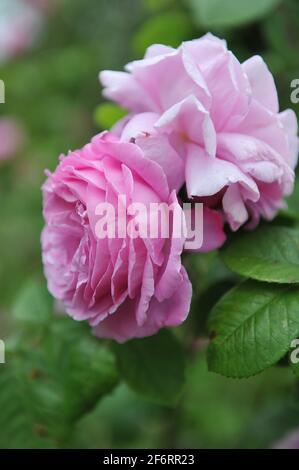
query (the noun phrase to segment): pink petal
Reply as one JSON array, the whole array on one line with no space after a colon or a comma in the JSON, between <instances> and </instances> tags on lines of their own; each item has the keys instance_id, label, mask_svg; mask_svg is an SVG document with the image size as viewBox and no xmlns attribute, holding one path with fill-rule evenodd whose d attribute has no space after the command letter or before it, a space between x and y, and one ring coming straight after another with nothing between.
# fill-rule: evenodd
<instances>
[{"instance_id":1,"label":"pink petal","mask_svg":"<svg viewBox=\"0 0 299 470\"><path fill-rule=\"evenodd\" d=\"M183 250L185 240L185 236L181 233L181 237L178 237L181 231L182 221L184 222L184 214L180 206L179 206L175 192L172 192L169 203L172 204L176 208L179 220L172 220L172 224L177 223L176 230L171 233L166 245L165 256L165 261L159 273L159 278L156 285L155 294L156 298L161 302L172 295L176 289L181 277L181 254Z\"/></svg>"},{"instance_id":2,"label":"pink petal","mask_svg":"<svg viewBox=\"0 0 299 470\"><path fill-rule=\"evenodd\" d=\"M203 146L211 156L215 156L216 150L216 133L211 119L208 112L194 96L191 95L188 97L176 104L165 112L156 123L155 127L161 132L165 132L170 135L173 132L177 132L181 135L183 139L188 139Z\"/></svg>"},{"instance_id":3,"label":"pink petal","mask_svg":"<svg viewBox=\"0 0 299 470\"><path fill-rule=\"evenodd\" d=\"M145 113L140 113L134 116L128 121L123 130L121 135L121 139L126 142L130 142L132 139L136 139L139 136L143 134L144 135L156 133L154 126L158 119L159 115L155 113L151 112Z\"/></svg>"},{"instance_id":4,"label":"pink petal","mask_svg":"<svg viewBox=\"0 0 299 470\"><path fill-rule=\"evenodd\" d=\"M262 57L258 56L253 56L242 64L242 67L248 78L250 83L252 94L254 98L268 109L274 113L278 113L279 109L278 97L274 79L272 75Z\"/></svg>"},{"instance_id":5,"label":"pink petal","mask_svg":"<svg viewBox=\"0 0 299 470\"><path fill-rule=\"evenodd\" d=\"M131 74L125 72L103 71L99 74L100 81L104 87L103 94L106 98L114 101L118 103L123 107L135 112L141 112L151 110L155 111L155 105L150 97L143 88L135 79Z\"/></svg>"},{"instance_id":6,"label":"pink petal","mask_svg":"<svg viewBox=\"0 0 299 470\"><path fill-rule=\"evenodd\" d=\"M298 131L298 122L297 117L293 110L288 109L283 112L279 114L279 119L288 137L289 153L288 157L287 162L294 170L296 166L298 161L299 146Z\"/></svg>"},{"instance_id":7,"label":"pink petal","mask_svg":"<svg viewBox=\"0 0 299 470\"><path fill-rule=\"evenodd\" d=\"M178 191L184 183L184 165L183 161L175 150L171 146L166 136L162 135L155 134L148 136L141 136L137 137L136 142L143 152L145 157L159 164L162 168L167 178L168 184L170 191L174 189Z\"/></svg>"},{"instance_id":8,"label":"pink petal","mask_svg":"<svg viewBox=\"0 0 299 470\"><path fill-rule=\"evenodd\" d=\"M231 132L231 133L247 135L264 142L270 146L287 161L289 157L289 149L287 136L279 119L279 116L266 109L263 105L254 100L251 101L248 111L241 119L225 129L225 132Z\"/></svg>"},{"instance_id":9,"label":"pink petal","mask_svg":"<svg viewBox=\"0 0 299 470\"><path fill-rule=\"evenodd\" d=\"M248 213L241 194L238 183L233 185L229 186L225 193L222 203L223 203L223 209L227 218L228 223L229 223L231 228L235 231L239 229L241 225L243 225L248 219Z\"/></svg>"},{"instance_id":10,"label":"pink petal","mask_svg":"<svg viewBox=\"0 0 299 470\"><path fill-rule=\"evenodd\" d=\"M181 275L181 280L175 293L172 297L160 303L153 297L149 305L146 322L140 327L137 323L135 314L136 308L136 301L128 299L120 306L116 313L111 315L93 329L93 335L103 338L111 338L121 343L136 337L141 337L150 336L158 332L161 328L169 326L178 326L184 321L189 313L192 293L192 287L184 268L182 266Z\"/></svg>"},{"instance_id":11,"label":"pink petal","mask_svg":"<svg viewBox=\"0 0 299 470\"><path fill-rule=\"evenodd\" d=\"M154 297L150 305L148 313L148 322L144 325L145 331L157 331L162 327L170 327L177 326L184 322L188 315L190 308L192 293L192 287L185 269L182 265L181 270L181 279L174 294L169 298L160 303Z\"/></svg>"},{"instance_id":12,"label":"pink petal","mask_svg":"<svg viewBox=\"0 0 299 470\"><path fill-rule=\"evenodd\" d=\"M155 109L147 107L147 111L153 111L160 112L168 108L189 95L194 95L202 102L205 107L209 107L210 99L210 95L204 80L200 71L194 60L183 45L182 47L169 53L133 62L127 65L126 68L132 75L141 87L142 86L150 95L152 100L155 104Z\"/></svg>"},{"instance_id":13,"label":"pink petal","mask_svg":"<svg viewBox=\"0 0 299 470\"><path fill-rule=\"evenodd\" d=\"M238 165L240 169L249 174L255 178L265 182L272 182L276 180L280 180L288 193L293 186L294 177L293 172L282 157L271 147L267 143L252 137L242 134L222 133L218 135L218 146L217 153L220 157L233 162Z\"/></svg>"},{"instance_id":14,"label":"pink petal","mask_svg":"<svg viewBox=\"0 0 299 470\"><path fill-rule=\"evenodd\" d=\"M164 172L167 177L170 190L174 189L179 190L184 181L184 168L182 160L170 145L167 138L162 135L158 135L154 126L158 118L158 115L154 113L141 113L134 116L127 124L123 130L121 139L124 141L129 142L133 139L143 152L144 156L149 159L158 163L163 168Z\"/></svg>"},{"instance_id":15,"label":"pink petal","mask_svg":"<svg viewBox=\"0 0 299 470\"><path fill-rule=\"evenodd\" d=\"M147 256L146 262L145 262L140 295L137 306L135 316L136 314L136 319L138 326L143 326L146 321L149 304L155 292L155 285L153 265L151 260L149 256Z\"/></svg>"},{"instance_id":16,"label":"pink petal","mask_svg":"<svg viewBox=\"0 0 299 470\"><path fill-rule=\"evenodd\" d=\"M247 113L250 101L250 87L247 78L243 72L239 62L231 52L226 52L204 73L204 77L212 97L212 105L210 111L211 118L217 131L222 131L233 124L234 122Z\"/></svg>"},{"instance_id":17,"label":"pink petal","mask_svg":"<svg viewBox=\"0 0 299 470\"><path fill-rule=\"evenodd\" d=\"M175 50L171 47L160 44L154 44L150 46L149 46L146 51L145 56L144 58L147 59L163 55L168 54L174 51Z\"/></svg>"},{"instance_id":18,"label":"pink petal","mask_svg":"<svg viewBox=\"0 0 299 470\"><path fill-rule=\"evenodd\" d=\"M205 207L203 209L203 243L201 247L198 251L201 252L209 252L218 249L223 245L226 240L226 236L224 230L223 223L223 219L222 215L218 212Z\"/></svg>"},{"instance_id":19,"label":"pink petal","mask_svg":"<svg viewBox=\"0 0 299 470\"><path fill-rule=\"evenodd\" d=\"M200 196L211 196L219 192L222 188L238 182L248 191L248 198L256 201L259 197L259 192L256 184L253 179L244 174L235 164L218 158L212 158L205 153L204 150L197 146L189 144L186 165L186 177L187 189L189 197Z\"/></svg>"},{"instance_id":20,"label":"pink petal","mask_svg":"<svg viewBox=\"0 0 299 470\"><path fill-rule=\"evenodd\" d=\"M129 256L128 279L128 293L130 298L133 299L138 295L142 281L143 271L144 273L144 267L147 256L147 251L143 242L142 238L135 238L137 239L130 238L129 240L130 252Z\"/></svg>"},{"instance_id":21,"label":"pink petal","mask_svg":"<svg viewBox=\"0 0 299 470\"><path fill-rule=\"evenodd\" d=\"M103 154L110 154L119 161L123 163L133 170L147 183L152 187L161 198L163 200L167 199L169 191L166 177L160 165L153 161L147 158L145 158L142 152L137 145L129 143L122 143L106 141L103 141L102 135L98 135L92 139L92 144L98 152L103 152Z\"/></svg>"}]
</instances>

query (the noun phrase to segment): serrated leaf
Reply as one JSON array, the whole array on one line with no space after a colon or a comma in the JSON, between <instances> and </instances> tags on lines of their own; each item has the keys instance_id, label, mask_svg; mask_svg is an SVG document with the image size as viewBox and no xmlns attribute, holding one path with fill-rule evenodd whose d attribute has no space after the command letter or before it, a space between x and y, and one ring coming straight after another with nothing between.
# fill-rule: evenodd
<instances>
[{"instance_id":1,"label":"serrated leaf","mask_svg":"<svg viewBox=\"0 0 299 470\"><path fill-rule=\"evenodd\" d=\"M8 363L0 367L0 427L1 431L0 436L0 448L39 448L53 447L53 442L43 433L36 416L35 411L35 402L32 401L32 396L30 384L31 376L28 376L23 368L22 356L16 355L12 356L7 354L7 359Z\"/></svg>"},{"instance_id":2,"label":"serrated leaf","mask_svg":"<svg viewBox=\"0 0 299 470\"><path fill-rule=\"evenodd\" d=\"M208 349L208 361L210 370L231 377L239 378L246 377L256 374L279 361L289 350L291 342L299 333L299 288L291 285L285 286L246 281L230 291L218 302L212 311L208 326L212 339Z\"/></svg>"},{"instance_id":3,"label":"serrated leaf","mask_svg":"<svg viewBox=\"0 0 299 470\"><path fill-rule=\"evenodd\" d=\"M179 342L169 331L165 330L154 336L141 339L133 340L121 345L115 345L115 349L120 371L124 379L133 390L143 397L160 404L168 406L172 406L176 404L182 392L185 381L185 361L183 352Z\"/></svg>"},{"instance_id":4,"label":"serrated leaf","mask_svg":"<svg viewBox=\"0 0 299 470\"><path fill-rule=\"evenodd\" d=\"M212 28L216 27L220 28L236 26L260 19L266 15L279 4L281 0L210 0L188 0L193 11L198 24L207 28Z\"/></svg>"},{"instance_id":5,"label":"serrated leaf","mask_svg":"<svg viewBox=\"0 0 299 470\"><path fill-rule=\"evenodd\" d=\"M241 233L232 240L221 252L221 257L228 268L237 273L247 277L262 281L282 283L299 283L299 230L293 228L270 226L264 226L253 232L245 233Z\"/></svg>"},{"instance_id":6,"label":"serrated leaf","mask_svg":"<svg viewBox=\"0 0 299 470\"><path fill-rule=\"evenodd\" d=\"M105 346L101 341L92 337L89 327L84 330L84 325L73 324L71 328L70 324L74 321L70 319L64 319L64 321L56 322L52 331L52 335L48 337L48 341L45 347L46 354L51 354L55 356L52 367L56 380L61 382L63 389L63 405L65 414L70 420L74 420L91 410L101 398L112 390L118 381L118 376L114 356ZM59 353L57 356L57 336L60 341ZM68 332L73 329L70 334ZM76 392L80 389L80 393Z\"/></svg>"},{"instance_id":7,"label":"serrated leaf","mask_svg":"<svg viewBox=\"0 0 299 470\"><path fill-rule=\"evenodd\" d=\"M111 391L118 382L118 376L113 354L79 324L70 319L58 318L49 327L48 334L37 344L11 352L6 355L6 364L0 367L0 428L6 432L0 432L0 447L27 447L36 442L38 446L49 445L61 446L71 433L76 421L93 408L101 398Z\"/></svg>"},{"instance_id":8,"label":"serrated leaf","mask_svg":"<svg viewBox=\"0 0 299 470\"><path fill-rule=\"evenodd\" d=\"M115 104L111 103L103 103L96 107L95 111L94 116L95 121L100 128L104 129L110 129L115 123L126 115L127 111Z\"/></svg>"}]
</instances>

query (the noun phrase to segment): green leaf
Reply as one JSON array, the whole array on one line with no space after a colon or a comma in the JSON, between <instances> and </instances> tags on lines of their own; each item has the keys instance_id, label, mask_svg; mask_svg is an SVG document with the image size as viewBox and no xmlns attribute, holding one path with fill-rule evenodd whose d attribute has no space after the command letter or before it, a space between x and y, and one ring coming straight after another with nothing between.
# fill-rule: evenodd
<instances>
[{"instance_id":1,"label":"green leaf","mask_svg":"<svg viewBox=\"0 0 299 470\"><path fill-rule=\"evenodd\" d=\"M19 358L17 357L8 357L9 365L1 365L0 370L0 426L1 430L0 437L0 448L46 448L53 447L53 443L46 434L43 433L43 429L39 424L36 414L36 402L32 401L33 396L31 392L30 382L31 378L22 373L22 365Z\"/></svg>"},{"instance_id":2,"label":"green leaf","mask_svg":"<svg viewBox=\"0 0 299 470\"><path fill-rule=\"evenodd\" d=\"M37 344L27 345L6 354L6 364L0 367L0 428L6 432L0 433L0 447L29 447L34 441L40 446L44 445L61 446L65 440L69 438L76 421L93 408L101 398L111 391L118 382L118 375L113 354L98 340L92 337L89 329L67 318L57 318L49 327L48 334Z\"/></svg>"},{"instance_id":3,"label":"green leaf","mask_svg":"<svg viewBox=\"0 0 299 470\"><path fill-rule=\"evenodd\" d=\"M133 48L137 56L143 55L147 47L155 43L161 43L170 46L176 47L183 41L189 38L192 30L189 17L182 12L174 12L176 11L160 14L150 18L147 22L143 23L141 28L134 37L133 42Z\"/></svg>"},{"instance_id":4,"label":"green leaf","mask_svg":"<svg viewBox=\"0 0 299 470\"><path fill-rule=\"evenodd\" d=\"M237 26L260 19L265 16L275 7L279 4L281 0L199 0L189 0L190 5L194 13L195 18L200 26L203 26L207 28L217 28Z\"/></svg>"},{"instance_id":5,"label":"green leaf","mask_svg":"<svg viewBox=\"0 0 299 470\"><path fill-rule=\"evenodd\" d=\"M16 320L27 323L39 325L48 323L51 317L53 308L53 300L46 288L44 281L43 283L36 279L31 279L26 283L18 294L15 302L12 308L12 312Z\"/></svg>"},{"instance_id":6,"label":"green leaf","mask_svg":"<svg viewBox=\"0 0 299 470\"><path fill-rule=\"evenodd\" d=\"M275 226L264 226L253 232L245 233L241 233L233 239L231 243L222 250L221 257L228 268L237 273L254 279L268 282L287 283L299 283L299 230L291 228Z\"/></svg>"},{"instance_id":7,"label":"green leaf","mask_svg":"<svg viewBox=\"0 0 299 470\"><path fill-rule=\"evenodd\" d=\"M220 281L219 281L212 284L199 296L195 304L196 311L194 312L193 319L194 322L192 331L195 336L206 334L207 320L211 310L214 306L224 294L230 290L236 283L231 279L225 279Z\"/></svg>"},{"instance_id":8,"label":"green leaf","mask_svg":"<svg viewBox=\"0 0 299 470\"><path fill-rule=\"evenodd\" d=\"M265 39L269 50L276 54L284 64L283 75L287 74L294 66L296 69L298 62L298 48L299 44L298 27L299 23L298 19L299 15L299 9L298 2L290 0L292 1L284 2L284 7L279 9L264 20L261 32ZM293 74L285 85L289 88L289 84L294 77ZM288 98L288 102L289 104L289 95Z\"/></svg>"},{"instance_id":9,"label":"green leaf","mask_svg":"<svg viewBox=\"0 0 299 470\"><path fill-rule=\"evenodd\" d=\"M297 221L299 220L299 182L297 177L295 184L294 192L293 193L287 200L288 207L287 209L282 211L283 215L284 213L288 216Z\"/></svg>"},{"instance_id":10,"label":"green leaf","mask_svg":"<svg viewBox=\"0 0 299 470\"><path fill-rule=\"evenodd\" d=\"M184 355L179 342L169 331L163 330L154 336L146 338L133 340L121 345L115 345L115 350L120 371L124 379L133 390L145 398L160 404L168 406L174 406L177 402L182 392L185 380L185 364Z\"/></svg>"},{"instance_id":11,"label":"green leaf","mask_svg":"<svg viewBox=\"0 0 299 470\"><path fill-rule=\"evenodd\" d=\"M112 103L104 103L96 107L94 117L95 121L100 128L105 129L110 129L115 123L126 115L127 111L120 107Z\"/></svg>"},{"instance_id":12,"label":"green leaf","mask_svg":"<svg viewBox=\"0 0 299 470\"><path fill-rule=\"evenodd\" d=\"M229 377L248 377L258 373L280 360L289 350L291 342L299 333L299 288L291 285L285 286L246 281L230 291L216 305L212 311L208 326L212 339L208 349L208 359L209 369Z\"/></svg>"},{"instance_id":13,"label":"green leaf","mask_svg":"<svg viewBox=\"0 0 299 470\"><path fill-rule=\"evenodd\" d=\"M118 376L115 362L113 354L107 349L101 341L92 337L90 329L87 325L77 324L71 319L66 318L55 322L52 326L50 335L48 335L44 345L44 353L48 359L49 370L51 370L55 382L61 384L63 391L63 403L64 413L71 421L77 419L85 413L92 409L100 398L110 392L118 381Z\"/></svg>"}]
</instances>

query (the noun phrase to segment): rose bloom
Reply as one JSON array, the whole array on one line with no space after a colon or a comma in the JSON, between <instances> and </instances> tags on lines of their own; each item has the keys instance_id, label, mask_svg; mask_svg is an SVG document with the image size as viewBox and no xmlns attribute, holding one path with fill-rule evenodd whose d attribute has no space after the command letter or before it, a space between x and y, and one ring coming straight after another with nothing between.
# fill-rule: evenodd
<instances>
[{"instance_id":1,"label":"rose bloom","mask_svg":"<svg viewBox=\"0 0 299 470\"><path fill-rule=\"evenodd\" d=\"M246 222L248 228L256 227L261 217L271 220L280 208L284 207L283 198L293 193L294 171L298 155L297 120L293 111L289 110L279 113L279 104L274 80L262 58L256 55L241 64L227 48L226 42L208 34L199 39L183 43L178 49L160 45L153 45L147 51L143 60L135 61L126 65L126 72L103 71L100 75L105 97L113 100L129 110L130 114L113 129L125 141L132 139L142 147L151 141L158 147L161 139L167 139L181 162L177 167L177 178L180 183L186 182L188 197L205 203L207 207L221 211L225 220L234 231Z\"/></svg>"},{"instance_id":2,"label":"rose bloom","mask_svg":"<svg viewBox=\"0 0 299 470\"><path fill-rule=\"evenodd\" d=\"M175 191L170 192L165 174L159 164L146 158L139 147L132 143L121 143L108 132L95 137L82 149L61 157L59 165L53 174L48 173L48 178L43 187L45 227L42 234L42 245L44 269L50 291L56 299L62 303L67 313L75 319L88 321L96 336L112 338L120 342L136 337L152 335L163 327L180 325L189 313L192 290L187 274L181 263L181 254L185 240L185 236L175 237L172 229L169 238L132 237L127 235L117 238L100 238L96 229L100 218L96 215L98 204L106 202L114 206L118 217L118 195L125 195L128 203L143 203L147 209L150 203L161 202L174 205L184 219L182 210L177 201ZM128 212L128 223L132 218Z\"/></svg>"},{"instance_id":3,"label":"rose bloom","mask_svg":"<svg viewBox=\"0 0 299 470\"><path fill-rule=\"evenodd\" d=\"M17 123L14 119L6 118L0 118L0 161L9 159L17 153L20 147L23 140L23 135L22 131Z\"/></svg>"}]
</instances>

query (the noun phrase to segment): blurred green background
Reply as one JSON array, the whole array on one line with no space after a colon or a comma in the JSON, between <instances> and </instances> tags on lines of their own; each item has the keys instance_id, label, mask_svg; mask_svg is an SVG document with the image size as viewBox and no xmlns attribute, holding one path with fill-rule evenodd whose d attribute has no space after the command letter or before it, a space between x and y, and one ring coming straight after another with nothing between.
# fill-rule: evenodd
<instances>
[{"instance_id":1,"label":"blurred green background","mask_svg":"<svg viewBox=\"0 0 299 470\"><path fill-rule=\"evenodd\" d=\"M40 236L42 225L40 188L43 181L45 168L54 169L59 155L84 144L95 134L113 123L115 109L102 104L98 74L101 69L120 69L129 61L142 56L147 46L156 42L177 46L181 41L199 37L209 30L226 39L230 48L241 61L254 54L261 54L274 74L279 92L281 108L292 107L298 114L299 106L290 102L291 81L299 77L299 0L104 0L54 0L51 9L46 15L42 30L32 47L22 54L0 65L0 78L6 83L6 103L0 105L0 117L15 117L24 128L25 141L17 155L0 165L0 337L7 342L6 365L0 364L0 447L134 448L138 447L205 448L271 447L274 442L299 425L298 391L292 372L282 365L248 380L231 380L208 372L205 359L206 339L204 321L210 308L221 294L235 281L215 254L187 257L186 264L194 286L194 298L190 318L178 331L188 355L186 388L178 406L171 408L153 404L140 398L123 383L118 383L112 372L105 385L107 393L101 401L93 400L74 414L70 407L68 396L71 386L79 396L89 387L89 376L81 377L71 360L61 363L72 348L81 327L87 343L89 332L83 327L52 313L58 309L47 295L41 267ZM94 352L94 342L76 350L84 367L83 359L90 360ZM61 383L61 376L74 366L71 383ZM101 351L96 358L105 365L114 360ZM291 202L292 211L299 211L299 190ZM56 363L62 367L57 372Z\"/></svg>"}]
</instances>

